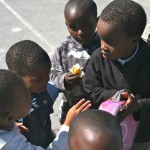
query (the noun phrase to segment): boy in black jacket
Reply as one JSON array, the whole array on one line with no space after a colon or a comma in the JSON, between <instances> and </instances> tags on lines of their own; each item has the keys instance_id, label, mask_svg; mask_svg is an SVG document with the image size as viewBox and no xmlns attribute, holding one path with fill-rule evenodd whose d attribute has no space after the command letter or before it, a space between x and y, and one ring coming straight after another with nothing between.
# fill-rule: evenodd
<instances>
[{"instance_id":1,"label":"boy in black jacket","mask_svg":"<svg viewBox=\"0 0 150 150\"><path fill-rule=\"evenodd\" d=\"M145 12L141 6L137 3L133 1L129 0L125 0L119 1L117 0L112 2L107 6L105 7L100 16L97 27L98 34L101 40L101 48L96 50L93 54L89 63L87 67L85 77L84 86L87 92L90 93L96 108L100 105L101 102L106 100L113 96L117 91L123 89L128 89L135 95L134 99L130 92L123 93L127 100L126 104L127 109L122 110L118 118L121 120L129 114L133 112L136 119L140 120L140 124L135 141L136 142L141 144L135 144L135 149L140 148L140 149L149 150L150 133L150 46L140 38L146 25L146 16Z\"/></svg>"}]
</instances>

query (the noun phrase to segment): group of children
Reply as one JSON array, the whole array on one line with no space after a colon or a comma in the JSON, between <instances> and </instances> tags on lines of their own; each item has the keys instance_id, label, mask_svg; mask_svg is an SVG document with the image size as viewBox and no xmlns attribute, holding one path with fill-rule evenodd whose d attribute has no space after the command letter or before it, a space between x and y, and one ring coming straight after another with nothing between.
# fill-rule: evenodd
<instances>
[{"instance_id":1,"label":"group of children","mask_svg":"<svg viewBox=\"0 0 150 150\"><path fill-rule=\"evenodd\" d=\"M41 149L64 150L122 150L122 138L121 129L118 122L123 119L128 115L132 113L135 119L140 122L135 141L132 150L150 150L150 114L150 94L149 90L150 86L150 47L141 37L146 25L146 15L144 9L137 3L131 0L115 0L108 4L102 11L99 17L97 17L97 6L93 0L69 0L66 5L64 10L65 22L69 32L70 36L56 48L51 60L46 52L39 45L32 41L28 40L21 41L10 47L6 54L6 61L9 71L0 69L0 93L1 97L0 102L0 149L6 150L13 149L28 149L26 150L34 149L43 150ZM108 99L121 89L127 89L132 92L127 92L123 94L127 99L125 105L127 109L123 109L116 118L108 113L98 110L96 110L102 102ZM51 129L51 125L50 114L53 113L53 105L60 91L63 93L60 122L62 126L56 137L54 133ZM80 68L85 74L84 76L71 74L71 68L78 63ZM95 109L88 110L90 107ZM134 93L134 97L130 95Z\"/></svg>"}]
</instances>

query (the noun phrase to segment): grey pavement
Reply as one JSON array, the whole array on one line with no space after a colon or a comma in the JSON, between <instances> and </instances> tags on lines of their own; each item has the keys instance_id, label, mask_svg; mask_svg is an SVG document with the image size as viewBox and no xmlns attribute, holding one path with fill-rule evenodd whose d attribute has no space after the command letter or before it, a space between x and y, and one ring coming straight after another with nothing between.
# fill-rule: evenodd
<instances>
[{"instance_id":1,"label":"grey pavement","mask_svg":"<svg viewBox=\"0 0 150 150\"><path fill-rule=\"evenodd\" d=\"M49 55L51 55L55 47L62 41L63 41L68 34L64 21L63 10L67 0L12 0L0 0L0 62L1 68L7 68L6 66L5 59L5 55L10 46L15 43L21 40L29 39L34 41L38 43L40 45L47 51ZM54 106L54 111L56 112L52 115L52 119L53 129L57 132L60 126L58 120L58 109L60 101L60 98L58 98ZM150 0L134 0L137 2L141 4L144 8L147 14L148 18L149 21L150 19ZM100 11L112 0L94 0L97 4L98 8L98 13L102 12Z\"/></svg>"}]
</instances>

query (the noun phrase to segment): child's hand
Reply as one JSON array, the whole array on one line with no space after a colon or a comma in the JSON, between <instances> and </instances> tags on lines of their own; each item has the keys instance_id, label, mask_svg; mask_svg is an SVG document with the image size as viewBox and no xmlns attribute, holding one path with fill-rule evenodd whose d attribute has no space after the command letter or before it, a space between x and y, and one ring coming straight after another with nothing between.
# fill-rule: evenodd
<instances>
[{"instance_id":1,"label":"child's hand","mask_svg":"<svg viewBox=\"0 0 150 150\"><path fill-rule=\"evenodd\" d=\"M121 121L127 116L132 113L136 111L139 111L140 109L140 103L134 98L132 94L131 93L128 97L126 102L120 110L120 112L117 117L119 120L120 121Z\"/></svg>"},{"instance_id":2,"label":"child's hand","mask_svg":"<svg viewBox=\"0 0 150 150\"><path fill-rule=\"evenodd\" d=\"M65 76L65 84L76 84L80 82L81 82L81 77L79 75L75 75L69 72L69 74L68 72Z\"/></svg>"},{"instance_id":3,"label":"child's hand","mask_svg":"<svg viewBox=\"0 0 150 150\"><path fill-rule=\"evenodd\" d=\"M90 101L85 101L87 100L83 99L81 100L68 111L65 122L64 123L65 125L70 126L70 124L74 117L82 111L84 111L90 108L91 106L91 105Z\"/></svg>"},{"instance_id":4,"label":"child's hand","mask_svg":"<svg viewBox=\"0 0 150 150\"><path fill-rule=\"evenodd\" d=\"M131 93L127 91L123 91L121 94L121 100L127 100L129 95L131 94Z\"/></svg>"},{"instance_id":5,"label":"child's hand","mask_svg":"<svg viewBox=\"0 0 150 150\"><path fill-rule=\"evenodd\" d=\"M22 134L24 132L29 132L29 129L24 126L23 123L20 123L16 122L16 124Z\"/></svg>"}]
</instances>

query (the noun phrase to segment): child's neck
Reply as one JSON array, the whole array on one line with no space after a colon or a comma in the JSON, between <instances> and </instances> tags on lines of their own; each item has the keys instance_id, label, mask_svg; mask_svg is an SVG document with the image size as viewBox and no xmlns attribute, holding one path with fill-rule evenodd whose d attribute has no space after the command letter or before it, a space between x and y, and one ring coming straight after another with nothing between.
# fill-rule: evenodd
<instances>
[{"instance_id":1,"label":"child's neck","mask_svg":"<svg viewBox=\"0 0 150 150\"><path fill-rule=\"evenodd\" d=\"M138 46L138 44L136 45L132 48L131 49L127 55L125 55L127 56L120 59L125 60L126 60L130 58L137 50Z\"/></svg>"}]
</instances>

